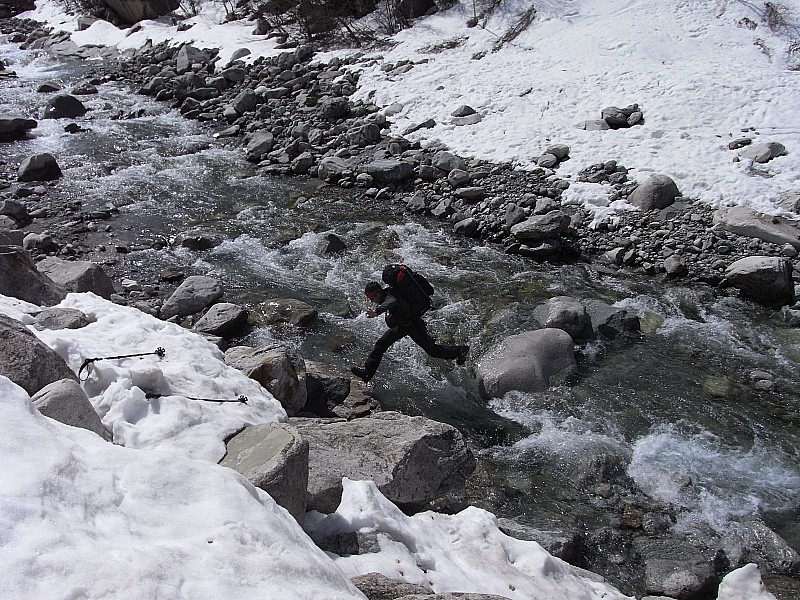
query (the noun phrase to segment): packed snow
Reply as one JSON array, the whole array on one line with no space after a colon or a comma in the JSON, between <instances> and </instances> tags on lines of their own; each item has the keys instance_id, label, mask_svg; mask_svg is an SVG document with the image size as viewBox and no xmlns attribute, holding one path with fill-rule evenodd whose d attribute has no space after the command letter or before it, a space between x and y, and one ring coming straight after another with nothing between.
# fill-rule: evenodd
<instances>
[{"instance_id":1,"label":"packed snow","mask_svg":"<svg viewBox=\"0 0 800 600\"><path fill-rule=\"evenodd\" d=\"M310 513L304 530L266 495L232 471L216 464L224 453L224 439L245 425L286 420L282 408L268 392L225 364L217 348L189 331L89 294L70 294L60 306L79 309L94 318L92 324L77 330L39 331L30 326L39 307L0 295L0 312L21 320L78 373L85 359L165 350L163 359L155 355L93 362L82 385L116 444L41 416L23 390L1 376L0 495L0 597L37 600L72 598L360 598L348 578L368 571L431 587L436 591L484 592L514 598L625 598L615 589L551 556L537 544L502 535L491 513L472 508L453 516L430 513L406 516L383 498L372 483L345 480L342 504L332 515ZM775 214L780 193L800 189L798 72L787 65L788 33L767 28L756 4L730 0L543 0L531 27L495 52L491 48L531 2L506 0L495 14L471 29L472 3L461 3L398 34L391 50L364 53L357 97L403 107L391 119L394 134L433 117L437 126L408 135L424 145L443 144L461 155L529 168L550 143L569 144L571 158L557 167L557 175L575 179L581 168L614 159L640 181L652 172L672 176L685 196L716 206L740 204ZM139 47L148 40L220 48L221 67L239 47L252 51L245 61L280 52L273 41L252 35L253 22L222 22L221 3L203 3L191 29L180 32L165 21L150 21L133 34L101 21L77 32L76 19L50 2L39 2L35 11L23 15L72 32L75 43ZM352 530L377 533L381 551L359 556L325 555L311 540ZM771 600L753 564L728 574L719 589L719 600ZM646 123L627 129L588 132L579 125L598 118L603 107L640 105ZM744 135L785 145L787 154L760 166L737 158L727 143ZM597 183L573 185L567 201L582 203L602 214L631 209L622 202L610 204L606 187ZM451 111L467 103L483 117L475 125L454 125ZM387 72L380 66L405 60L415 64L403 74ZM783 0L790 16L800 16L800 0ZM245 395L249 402L209 403L197 398L235 400ZM743 27L745 17L758 27Z\"/></svg>"}]
</instances>

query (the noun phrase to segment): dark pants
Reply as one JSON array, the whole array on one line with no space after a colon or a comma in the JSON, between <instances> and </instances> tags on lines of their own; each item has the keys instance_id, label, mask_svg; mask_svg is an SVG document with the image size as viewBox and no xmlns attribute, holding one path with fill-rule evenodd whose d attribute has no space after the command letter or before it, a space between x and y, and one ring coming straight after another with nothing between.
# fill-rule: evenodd
<instances>
[{"instance_id":1,"label":"dark pants","mask_svg":"<svg viewBox=\"0 0 800 600\"><path fill-rule=\"evenodd\" d=\"M375 342L374 346L365 363L364 367L369 377L372 377L377 370L384 354L393 344L407 335L429 355L436 358L449 359L454 359L458 357L461 350L461 346L446 346L438 345L428 332L425 322L418 317L408 325L401 325L390 328Z\"/></svg>"}]
</instances>

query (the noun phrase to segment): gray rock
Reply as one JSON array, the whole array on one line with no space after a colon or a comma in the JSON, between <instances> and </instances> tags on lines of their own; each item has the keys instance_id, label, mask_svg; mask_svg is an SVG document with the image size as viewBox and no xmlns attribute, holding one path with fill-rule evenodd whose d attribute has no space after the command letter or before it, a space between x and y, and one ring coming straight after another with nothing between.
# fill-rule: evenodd
<instances>
[{"instance_id":1,"label":"gray rock","mask_svg":"<svg viewBox=\"0 0 800 600\"><path fill-rule=\"evenodd\" d=\"M372 480L386 498L399 505L410 505L435 499L452 490L462 486L475 467L475 460L460 432L451 426L422 417L412 417L394 412L383 412L370 417L347 422L310 419L292 419L291 422L310 443L309 493L308 509L328 513L334 512L341 501L343 477L358 480Z\"/></svg>"},{"instance_id":2,"label":"gray rock","mask_svg":"<svg viewBox=\"0 0 800 600\"><path fill-rule=\"evenodd\" d=\"M22 246L26 232L19 230L15 230L5 229L0 231L0 247L7 246Z\"/></svg>"},{"instance_id":3,"label":"gray rock","mask_svg":"<svg viewBox=\"0 0 800 600\"><path fill-rule=\"evenodd\" d=\"M466 116L460 117L452 117L452 123L457 126L466 126L476 124L482 120L482 116L477 113Z\"/></svg>"},{"instance_id":4,"label":"gray rock","mask_svg":"<svg viewBox=\"0 0 800 600\"><path fill-rule=\"evenodd\" d=\"M559 384L578 370L574 354L573 341L569 334L560 329L546 328L508 337L479 360L477 370L478 381L483 392L490 397L502 397L507 391L538 392L546 391L551 385Z\"/></svg>"},{"instance_id":5,"label":"gray rock","mask_svg":"<svg viewBox=\"0 0 800 600\"><path fill-rule=\"evenodd\" d=\"M555 167L558 163L558 159L554 154L546 153L536 158L536 165L545 168L550 168Z\"/></svg>"},{"instance_id":6,"label":"gray rock","mask_svg":"<svg viewBox=\"0 0 800 600\"><path fill-rule=\"evenodd\" d=\"M219 235L212 231L196 229L178 233L173 241L174 245L194 250L200 251L209 249L218 246L222 241Z\"/></svg>"},{"instance_id":7,"label":"gray rock","mask_svg":"<svg viewBox=\"0 0 800 600\"><path fill-rule=\"evenodd\" d=\"M32 396L31 400L41 414L67 425L86 429L95 433L106 440L110 440L111 436L104 426L86 394L78 382L72 379L61 379L45 386Z\"/></svg>"},{"instance_id":8,"label":"gray rock","mask_svg":"<svg viewBox=\"0 0 800 600\"><path fill-rule=\"evenodd\" d=\"M425 586L415 584L411 584L393 579L379 573L369 573L351 578L351 582L366 596L368 600L394 600L397 598L413 594L433 595L433 590Z\"/></svg>"},{"instance_id":9,"label":"gray rock","mask_svg":"<svg viewBox=\"0 0 800 600\"><path fill-rule=\"evenodd\" d=\"M35 253L40 253L44 254L54 252L56 252L59 248L52 236L46 233L29 233L24 237L22 245L25 250Z\"/></svg>"},{"instance_id":10,"label":"gray rock","mask_svg":"<svg viewBox=\"0 0 800 600\"><path fill-rule=\"evenodd\" d=\"M58 179L63 176L63 174L54 156L48 153L41 153L26 158L20 165L18 169L18 180L23 182L40 181L50 181Z\"/></svg>"},{"instance_id":11,"label":"gray rock","mask_svg":"<svg viewBox=\"0 0 800 600\"><path fill-rule=\"evenodd\" d=\"M524 221L513 226L510 231L514 238L527 244L534 242L560 237L560 235L566 231L570 221L570 217L561 211L551 211L542 215L533 215Z\"/></svg>"},{"instance_id":12,"label":"gray rock","mask_svg":"<svg viewBox=\"0 0 800 600\"><path fill-rule=\"evenodd\" d=\"M241 371L250 378L256 381L276 398L290 415L294 415L301 411L306 403L307 395L304 360L287 346L276 344L257 348L238 346L228 349L225 354L225 363Z\"/></svg>"},{"instance_id":13,"label":"gray rock","mask_svg":"<svg viewBox=\"0 0 800 600\"><path fill-rule=\"evenodd\" d=\"M486 194L484 187L474 186L463 187L456 190L455 193L456 197L471 202L476 202L484 198Z\"/></svg>"},{"instance_id":14,"label":"gray rock","mask_svg":"<svg viewBox=\"0 0 800 600\"><path fill-rule=\"evenodd\" d=\"M209 63L209 56L203 51L189 44L183 44L176 54L176 70L178 74L183 74L191 71L194 64L205 65ZM118 3L121 3L121 0L114 0Z\"/></svg>"},{"instance_id":15,"label":"gray rock","mask_svg":"<svg viewBox=\"0 0 800 600\"><path fill-rule=\"evenodd\" d=\"M348 142L349 142L351 146L364 147L377 143L381 139L380 128L376 125L372 123L367 123L354 128L347 133Z\"/></svg>"},{"instance_id":16,"label":"gray rock","mask_svg":"<svg viewBox=\"0 0 800 600\"><path fill-rule=\"evenodd\" d=\"M24 139L29 131L39 126L36 120L21 115L11 114L0 114L0 141L11 141Z\"/></svg>"},{"instance_id":17,"label":"gray rock","mask_svg":"<svg viewBox=\"0 0 800 600\"><path fill-rule=\"evenodd\" d=\"M458 188L463 186L469 183L471 178L469 172L459 169L453 169L447 176L447 180L449 185L454 188ZM441 175L442 171L438 169L436 169Z\"/></svg>"},{"instance_id":18,"label":"gray rock","mask_svg":"<svg viewBox=\"0 0 800 600\"><path fill-rule=\"evenodd\" d=\"M26 327L20 322L0 313L0 373L24 389L29 395L33 395L50 383L63 379L77 381L77 377L71 370L61 356L42 342Z\"/></svg>"},{"instance_id":19,"label":"gray rock","mask_svg":"<svg viewBox=\"0 0 800 600\"><path fill-rule=\"evenodd\" d=\"M605 108L601 111L601 117L612 129L628 127L628 117L623 110L613 106Z\"/></svg>"},{"instance_id":20,"label":"gray rock","mask_svg":"<svg viewBox=\"0 0 800 600\"><path fill-rule=\"evenodd\" d=\"M259 130L248 137L245 150L247 160L253 162L257 162L261 161L263 156L267 154L272 150L274 143L274 136L271 132L264 130Z\"/></svg>"},{"instance_id":21,"label":"gray rock","mask_svg":"<svg viewBox=\"0 0 800 600\"><path fill-rule=\"evenodd\" d=\"M196 275L187 278L174 292L161 307L160 313L161 319L168 319L174 316L183 317L197 313L219 300L224 294L224 287L222 281L212 277Z\"/></svg>"},{"instance_id":22,"label":"gray rock","mask_svg":"<svg viewBox=\"0 0 800 600\"><path fill-rule=\"evenodd\" d=\"M302 525L306 508L306 491L308 483L309 465L309 444L294 427L284 423L275 423L247 427L228 441L226 445L227 452L220 465L233 469L242 475L252 484L268 493L279 505L283 507Z\"/></svg>"},{"instance_id":23,"label":"gray rock","mask_svg":"<svg viewBox=\"0 0 800 600\"><path fill-rule=\"evenodd\" d=\"M717 210L714 214L713 220L715 224L720 226L725 230L746 237L754 238L779 245L790 244L796 249L800 249L800 230L792 222L785 219L758 212L746 207L736 207Z\"/></svg>"},{"instance_id":24,"label":"gray rock","mask_svg":"<svg viewBox=\"0 0 800 600\"><path fill-rule=\"evenodd\" d=\"M786 258L758 256L749 256L736 261L728 266L725 271L725 279L721 285L731 286L738 289L743 297L768 305L791 305L795 301L793 284L791 275L792 271L791 261Z\"/></svg>"},{"instance_id":25,"label":"gray rock","mask_svg":"<svg viewBox=\"0 0 800 600\"><path fill-rule=\"evenodd\" d=\"M414 167L409 163L401 160L391 159L380 159L372 162L366 167L366 172L376 181L382 183L400 183L414 176Z\"/></svg>"},{"instance_id":26,"label":"gray rock","mask_svg":"<svg viewBox=\"0 0 800 600\"><path fill-rule=\"evenodd\" d=\"M14 219L18 224L23 225L29 224L31 222L31 218L27 208L24 204L16 200L10 199L7 199L0 201L0 215L7 215Z\"/></svg>"},{"instance_id":27,"label":"gray rock","mask_svg":"<svg viewBox=\"0 0 800 600\"><path fill-rule=\"evenodd\" d=\"M562 144L554 144L547 147L545 152L552 155L556 157L558 161L562 161L568 157L570 149L568 145Z\"/></svg>"},{"instance_id":28,"label":"gray rock","mask_svg":"<svg viewBox=\"0 0 800 600\"><path fill-rule=\"evenodd\" d=\"M601 120L588 120L583 124L583 128L587 131L602 131L611 129L611 127L605 120L599 119Z\"/></svg>"},{"instance_id":29,"label":"gray rock","mask_svg":"<svg viewBox=\"0 0 800 600\"><path fill-rule=\"evenodd\" d=\"M590 319L585 307L577 298L564 296L551 297L547 302L536 307L533 312L533 316L545 328L556 328L566 331L573 340L590 337L592 333L592 327Z\"/></svg>"},{"instance_id":30,"label":"gray rock","mask_svg":"<svg viewBox=\"0 0 800 600\"><path fill-rule=\"evenodd\" d=\"M667 207L673 204L676 198L681 195L676 184L670 177L660 174L656 174L647 179L645 182L637 186L628 198L628 202L644 211L659 210Z\"/></svg>"},{"instance_id":31,"label":"gray rock","mask_svg":"<svg viewBox=\"0 0 800 600\"><path fill-rule=\"evenodd\" d=\"M765 163L775 158L786 154L786 149L782 144L775 142L768 142L745 147L739 153L739 157L758 163Z\"/></svg>"},{"instance_id":32,"label":"gray rock","mask_svg":"<svg viewBox=\"0 0 800 600\"><path fill-rule=\"evenodd\" d=\"M467 237L474 237L478 235L479 224L478 220L472 217L469 217L454 224L453 229L454 233Z\"/></svg>"},{"instance_id":33,"label":"gray rock","mask_svg":"<svg viewBox=\"0 0 800 600\"><path fill-rule=\"evenodd\" d=\"M327 180L336 181L346 174L352 173L353 166L346 160L339 157L327 157L320 160L318 167L318 176L320 179Z\"/></svg>"},{"instance_id":34,"label":"gray rock","mask_svg":"<svg viewBox=\"0 0 800 600\"><path fill-rule=\"evenodd\" d=\"M365 417L380 411L381 407L370 388L360 380L352 378L351 374L343 372L326 364L306 360L306 378L307 398L304 411L320 417L340 417L348 420Z\"/></svg>"},{"instance_id":35,"label":"gray rock","mask_svg":"<svg viewBox=\"0 0 800 600\"><path fill-rule=\"evenodd\" d=\"M61 94L55 96L48 101L44 109L43 118L47 119L70 118L75 118L80 117L86 114L87 110L83 103L77 98L68 94Z\"/></svg>"},{"instance_id":36,"label":"gray rock","mask_svg":"<svg viewBox=\"0 0 800 600\"><path fill-rule=\"evenodd\" d=\"M68 261L53 257L49 257L37 263L37 268L49 277L58 285L70 292L91 292L109 300L115 292L111 278L98 264L88 261Z\"/></svg>"},{"instance_id":37,"label":"gray rock","mask_svg":"<svg viewBox=\"0 0 800 600\"><path fill-rule=\"evenodd\" d=\"M614 339L620 335L638 334L640 330L640 321L638 316L631 314L626 310L609 305L600 300L591 299L582 301L590 318L595 335L603 339Z\"/></svg>"},{"instance_id":38,"label":"gray rock","mask_svg":"<svg viewBox=\"0 0 800 600\"><path fill-rule=\"evenodd\" d=\"M681 599L698 598L710 593L717 583L717 575L709 560L694 547L674 538L642 537L634 538L634 547L641 557L644 564L646 593Z\"/></svg>"},{"instance_id":39,"label":"gray rock","mask_svg":"<svg viewBox=\"0 0 800 600\"><path fill-rule=\"evenodd\" d=\"M252 111L256 108L258 101L258 96L255 91L247 87L234 98L231 104L232 108L240 115L246 112Z\"/></svg>"},{"instance_id":40,"label":"gray rock","mask_svg":"<svg viewBox=\"0 0 800 600\"><path fill-rule=\"evenodd\" d=\"M466 105L462 105L456 109L451 113L451 116L456 117L464 117L476 114L475 109L470 106Z\"/></svg>"},{"instance_id":41,"label":"gray rock","mask_svg":"<svg viewBox=\"0 0 800 600\"><path fill-rule=\"evenodd\" d=\"M800 213L800 191L787 191L780 194L777 206L794 213Z\"/></svg>"},{"instance_id":42,"label":"gray rock","mask_svg":"<svg viewBox=\"0 0 800 600\"><path fill-rule=\"evenodd\" d=\"M467 171L467 165L465 160L447 151L440 151L435 154L432 160L432 165L448 174L455 169L459 169L463 171Z\"/></svg>"},{"instance_id":43,"label":"gray rock","mask_svg":"<svg viewBox=\"0 0 800 600\"><path fill-rule=\"evenodd\" d=\"M45 274L38 271L29 252L18 246L0 246L0 293L7 296L18 298L39 305L53 305L58 303L66 297L66 290L59 286Z\"/></svg>"},{"instance_id":44,"label":"gray rock","mask_svg":"<svg viewBox=\"0 0 800 600\"><path fill-rule=\"evenodd\" d=\"M318 320L318 311L307 303L296 299L286 298L272 298L253 308L250 314L250 318L254 323L270 325L281 324L288 324L300 327L307 327L312 325Z\"/></svg>"},{"instance_id":45,"label":"gray rock","mask_svg":"<svg viewBox=\"0 0 800 600\"><path fill-rule=\"evenodd\" d=\"M685 276L688 272L688 267L682 257L675 255L671 255L665 259L663 265L667 276L675 278Z\"/></svg>"},{"instance_id":46,"label":"gray rock","mask_svg":"<svg viewBox=\"0 0 800 600\"><path fill-rule=\"evenodd\" d=\"M247 310L236 304L223 302L212 305L209 309L195 325L194 329L202 333L219 336L226 338L235 335L247 322L248 314Z\"/></svg>"},{"instance_id":47,"label":"gray rock","mask_svg":"<svg viewBox=\"0 0 800 600\"><path fill-rule=\"evenodd\" d=\"M34 327L39 330L78 329L84 327L92 322L86 314L77 309L52 307L45 309L36 315L34 323Z\"/></svg>"},{"instance_id":48,"label":"gray rock","mask_svg":"<svg viewBox=\"0 0 800 600\"><path fill-rule=\"evenodd\" d=\"M324 118L330 120L337 120L349 116L351 109L349 99L335 97L333 98L327 98L320 104L320 115Z\"/></svg>"}]
</instances>

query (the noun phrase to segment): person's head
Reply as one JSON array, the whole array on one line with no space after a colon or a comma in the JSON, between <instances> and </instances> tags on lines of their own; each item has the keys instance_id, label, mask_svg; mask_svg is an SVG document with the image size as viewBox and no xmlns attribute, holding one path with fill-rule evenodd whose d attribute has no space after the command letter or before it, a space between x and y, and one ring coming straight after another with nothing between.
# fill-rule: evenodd
<instances>
[{"instance_id":1,"label":"person's head","mask_svg":"<svg viewBox=\"0 0 800 600\"><path fill-rule=\"evenodd\" d=\"M383 293L383 289L380 283L376 281L370 281L365 287L364 293L367 298L374 303L378 303Z\"/></svg>"}]
</instances>

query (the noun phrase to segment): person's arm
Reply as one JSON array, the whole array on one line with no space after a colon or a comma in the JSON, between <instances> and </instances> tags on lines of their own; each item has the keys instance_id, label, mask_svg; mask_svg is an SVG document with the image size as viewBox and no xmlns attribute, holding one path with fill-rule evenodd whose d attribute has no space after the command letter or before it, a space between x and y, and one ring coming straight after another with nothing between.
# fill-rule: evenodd
<instances>
[{"instance_id":1,"label":"person's arm","mask_svg":"<svg viewBox=\"0 0 800 600\"><path fill-rule=\"evenodd\" d=\"M366 311L367 317L372 318L389 311L392 311L397 305L397 301L392 294L386 294L382 302L374 309L370 309Z\"/></svg>"}]
</instances>

